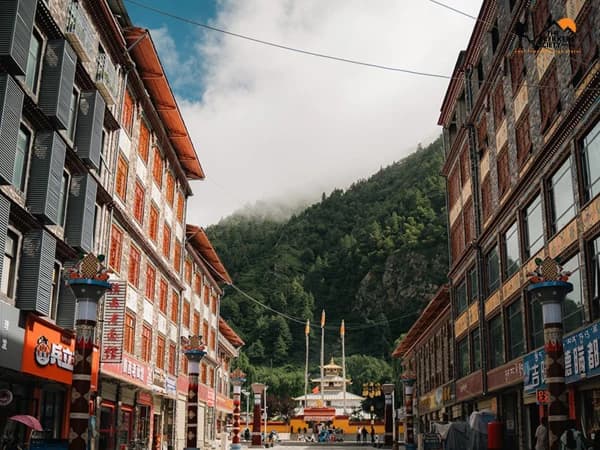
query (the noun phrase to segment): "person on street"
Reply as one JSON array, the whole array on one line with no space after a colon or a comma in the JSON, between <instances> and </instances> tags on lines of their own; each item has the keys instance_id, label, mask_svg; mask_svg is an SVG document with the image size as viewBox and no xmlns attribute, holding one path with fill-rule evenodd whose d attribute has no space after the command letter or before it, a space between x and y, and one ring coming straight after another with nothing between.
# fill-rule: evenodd
<instances>
[{"instance_id":1,"label":"person on street","mask_svg":"<svg viewBox=\"0 0 600 450\"><path fill-rule=\"evenodd\" d=\"M548 440L547 417L541 417L540 424L537 428L535 432L535 440L536 438L535 446L535 450L548 450L548 446L549 444Z\"/></svg>"},{"instance_id":2,"label":"person on street","mask_svg":"<svg viewBox=\"0 0 600 450\"><path fill-rule=\"evenodd\" d=\"M366 427L363 427L361 431L362 437L362 438L363 445L366 444L367 440L367 437L368 433L366 429Z\"/></svg>"},{"instance_id":3,"label":"person on street","mask_svg":"<svg viewBox=\"0 0 600 450\"><path fill-rule=\"evenodd\" d=\"M371 438L371 442L374 447L375 443L375 430L373 426L371 426L371 430L370 434Z\"/></svg>"},{"instance_id":4,"label":"person on street","mask_svg":"<svg viewBox=\"0 0 600 450\"><path fill-rule=\"evenodd\" d=\"M570 420L568 427L563 433L560 438L560 450L585 450L582 435L580 431L576 429L574 421Z\"/></svg>"},{"instance_id":5,"label":"person on street","mask_svg":"<svg viewBox=\"0 0 600 450\"><path fill-rule=\"evenodd\" d=\"M361 427L359 426L357 427L356 442L359 443L360 443L361 439Z\"/></svg>"}]
</instances>

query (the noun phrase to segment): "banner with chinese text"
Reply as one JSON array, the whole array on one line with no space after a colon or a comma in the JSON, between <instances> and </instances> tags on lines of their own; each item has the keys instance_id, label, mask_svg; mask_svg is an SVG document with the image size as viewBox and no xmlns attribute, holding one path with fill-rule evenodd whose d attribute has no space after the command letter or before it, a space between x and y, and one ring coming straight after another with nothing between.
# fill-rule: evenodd
<instances>
[{"instance_id":1,"label":"banner with chinese text","mask_svg":"<svg viewBox=\"0 0 600 450\"><path fill-rule=\"evenodd\" d=\"M123 350L124 324L127 284L125 281L116 281L111 283L113 287L105 293L104 306L104 310L102 332L102 344L101 363L120 363L122 360Z\"/></svg>"}]
</instances>

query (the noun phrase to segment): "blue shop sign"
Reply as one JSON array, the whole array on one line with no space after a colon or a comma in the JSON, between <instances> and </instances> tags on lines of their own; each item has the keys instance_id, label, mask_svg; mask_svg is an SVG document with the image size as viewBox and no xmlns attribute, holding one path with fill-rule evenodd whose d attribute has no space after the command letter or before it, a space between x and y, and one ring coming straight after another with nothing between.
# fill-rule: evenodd
<instances>
[{"instance_id":1,"label":"blue shop sign","mask_svg":"<svg viewBox=\"0 0 600 450\"><path fill-rule=\"evenodd\" d=\"M530 393L538 390L542 390L546 388L545 371L545 352L544 347L527 355L523 359L524 385L524 391Z\"/></svg>"},{"instance_id":2,"label":"blue shop sign","mask_svg":"<svg viewBox=\"0 0 600 450\"><path fill-rule=\"evenodd\" d=\"M570 335L563 340L563 344L565 360L565 383L571 383L593 376L600 375L600 325L597 323L577 333Z\"/></svg>"}]
</instances>

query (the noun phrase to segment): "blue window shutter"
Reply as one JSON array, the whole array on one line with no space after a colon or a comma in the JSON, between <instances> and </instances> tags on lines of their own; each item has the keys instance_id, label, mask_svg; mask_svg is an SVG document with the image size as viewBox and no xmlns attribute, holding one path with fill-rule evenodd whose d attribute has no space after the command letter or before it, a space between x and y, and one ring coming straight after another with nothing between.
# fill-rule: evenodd
<instances>
[{"instance_id":1,"label":"blue window shutter","mask_svg":"<svg viewBox=\"0 0 600 450\"><path fill-rule=\"evenodd\" d=\"M44 131L37 134L34 143L34 148L31 159L29 176L30 180L27 195L27 205L32 214L36 215L47 223L58 224L58 211L62 178L65 159L66 145L57 132Z\"/></svg>"},{"instance_id":2,"label":"blue window shutter","mask_svg":"<svg viewBox=\"0 0 600 450\"><path fill-rule=\"evenodd\" d=\"M95 208L97 185L96 180L89 174L72 177L67 210L67 218L65 228L65 239L67 243L73 247L86 253L91 252L93 244L93 239Z\"/></svg>"},{"instance_id":3,"label":"blue window shutter","mask_svg":"<svg viewBox=\"0 0 600 450\"><path fill-rule=\"evenodd\" d=\"M76 298L70 287L66 284L66 280L61 276L58 297L58 302L56 323L64 329L73 330L75 322ZM66 262L63 266L63 273L67 273L67 270L75 265L75 262Z\"/></svg>"},{"instance_id":4,"label":"blue window shutter","mask_svg":"<svg viewBox=\"0 0 600 450\"><path fill-rule=\"evenodd\" d=\"M47 42L46 51L44 56L41 83L38 103L41 109L54 123L59 129L67 129L68 125L71 99L74 82L77 57L75 52L66 40L62 39L58 39Z\"/></svg>"},{"instance_id":5,"label":"blue window shutter","mask_svg":"<svg viewBox=\"0 0 600 450\"><path fill-rule=\"evenodd\" d=\"M8 184L12 183L14 167L14 160L17 147L17 142L24 96L22 91L12 77L5 73L0 75L0 184Z\"/></svg>"},{"instance_id":6,"label":"blue window shutter","mask_svg":"<svg viewBox=\"0 0 600 450\"><path fill-rule=\"evenodd\" d=\"M17 307L22 310L33 311L48 317L50 311L53 271L56 249L56 239L50 234L44 230L37 229L27 232L23 237L23 243L21 253L16 303Z\"/></svg>"},{"instance_id":7,"label":"blue window shutter","mask_svg":"<svg viewBox=\"0 0 600 450\"><path fill-rule=\"evenodd\" d=\"M105 108L105 104L104 100L98 91L83 92L80 97L75 140L76 151L79 157L87 164L97 170L99 169L102 140L102 134Z\"/></svg>"},{"instance_id":8,"label":"blue window shutter","mask_svg":"<svg viewBox=\"0 0 600 450\"><path fill-rule=\"evenodd\" d=\"M6 238L8 226L10 210L10 202L4 195L0 194L0 248L4 252L6 242ZM4 258L0 258L0 278L2 273L3 267Z\"/></svg>"},{"instance_id":9,"label":"blue window shutter","mask_svg":"<svg viewBox=\"0 0 600 450\"><path fill-rule=\"evenodd\" d=\"M30 41L32 33L35 14L37 4L37 0L14 0L2 2L0 10L0 58L12 73L16 75L25 75L27 64Z\"/></svg>"}]
</instances>

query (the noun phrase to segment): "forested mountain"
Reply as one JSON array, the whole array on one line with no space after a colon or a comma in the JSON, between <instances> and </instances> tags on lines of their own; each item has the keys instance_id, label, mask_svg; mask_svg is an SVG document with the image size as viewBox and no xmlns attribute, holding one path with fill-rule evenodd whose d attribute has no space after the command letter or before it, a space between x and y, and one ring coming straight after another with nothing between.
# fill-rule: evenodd
<instances>
[{"instance_id":1,"label":"forested mountain","mask_svg":"<svg viewBox=\"0 0 600 450\"><path fill-rule=\"evenodd\" d=\"M361 354L388 359L396 339L409 328L420 310L446 278L448 258L445 207L445 182L439 174L443 159L442 141L438 139L426 148L421 148L401 161L381 170L367 180L358 181L345 191L337 190L284 222L267 219L258 215L252 218L235 214L206 230L237 286L254 298L289 317L274 314L228 286L222 302L222 314L247 343L244 351L253 365L277 367L287 364L302 366L304 361L304 321L311 318L311 364L318 365L321 309L326 310L326 359L340 355L339 327L341 320L346 319L346 355Z\"/></svg>"}]
</instances>

